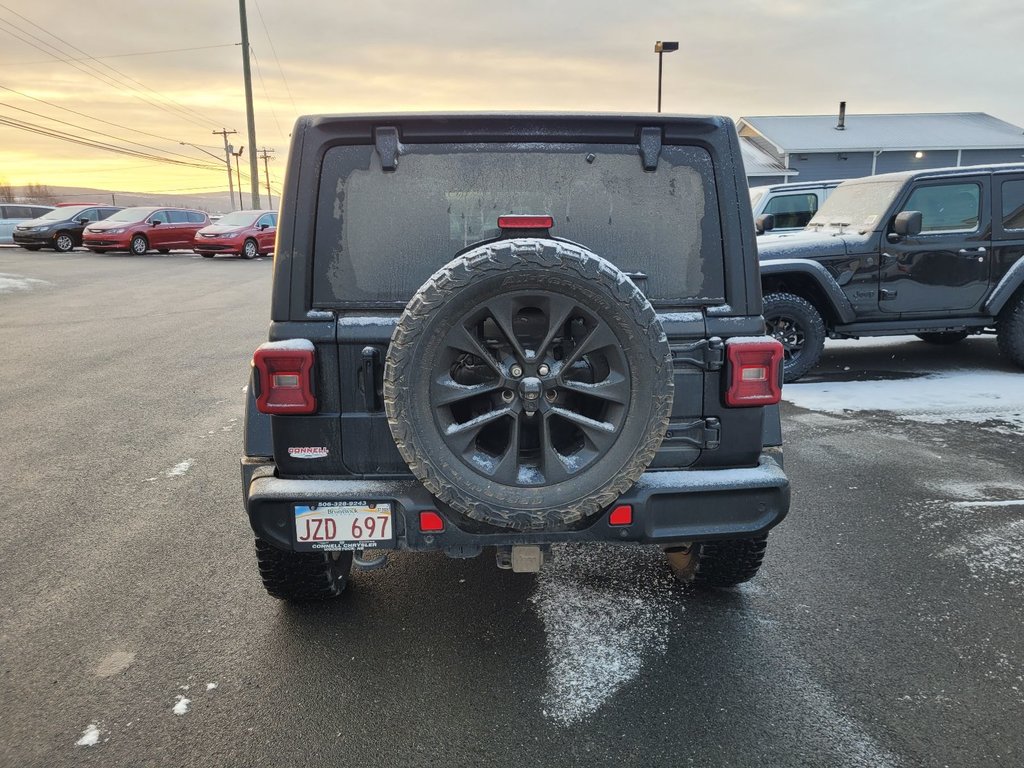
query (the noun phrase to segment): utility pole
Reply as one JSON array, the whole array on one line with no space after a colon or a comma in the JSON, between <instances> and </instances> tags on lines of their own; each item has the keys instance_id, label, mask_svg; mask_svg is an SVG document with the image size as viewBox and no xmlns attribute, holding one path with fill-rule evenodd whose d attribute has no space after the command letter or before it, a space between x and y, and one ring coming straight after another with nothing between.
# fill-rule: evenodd
<instances>
[{"instance_id":1,"label":"utility pole","mask_svg":"<svg viewBox=\"0 0 1024 768\"><path fill-rule=\"evenodd\" d=\"M240 175L241 157L244 151L244 145L239 148L238 152L232 152L236 159L235 167L238 180L239 208L240 210L244 210L244 204L242 198L242 185Z\"/></svg>"},{"instance_id":2,"label":"utility pole","mask_svg":"<svg viewBox=\"0 0 1024 768\"><path fill-rule=\"evenodd\" d=\"M243 60L243 72L245 92L248 139L250 143L250 167L251 195L252 207L256 209L260 208L259 181L253 102L246 8L246 0L239 0L240 23Z\"/></svg>"},{"instance_id":3,"label":"utility pole","mask_svg":"<svg viewBox=\"0 0 1024 768\"><path fill-rule=\"evenodd\" d=\"M112 192L111 194L112 206L116 206L115 193Z\"/></svg>"},{"instance_id":4,"label":"utility pole","mask_svg":"<svg viewBox=\"0 0 1024 768\"><path fill-rule=\"evenodd\" d=\"M265 168L265 178L268 201L268 207L273 207L273 204L271 192L269 172L269 159L275 150L264 147L260 149L260 158L263 159Z\"/></svg>"},{"instance_id":5,"label":"utility pole","mask_svg":"<svg viewBox=\"0 0 1024 768\"><path fill-rule=\"evenodd\" d=\"M227 139L228 135L236 134L238 131L223 129L220 131L214 131L213 135L222 135L224 144L225 155L225 159L227 166L227 172L229 184L229 201L232 212L234 209L234 182L232 177L231 162L232 151Z\"/></svg>"}]
</instances>

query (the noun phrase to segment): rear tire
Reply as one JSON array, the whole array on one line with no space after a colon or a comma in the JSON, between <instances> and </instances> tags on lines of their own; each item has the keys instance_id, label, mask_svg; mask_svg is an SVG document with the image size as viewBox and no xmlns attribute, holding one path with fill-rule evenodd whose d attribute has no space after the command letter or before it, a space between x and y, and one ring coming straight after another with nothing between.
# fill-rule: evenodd
<instances>
[{"instance_id":1,"label":"rear tire","mask_svg":"<svg viewBox=\"0 0 1024 768\"><path fill-rule=\"evenodd\" d=\"M249 260L253 259L259 255L258 245L256 241L248 238L244 243L240 254L243 259Z\"/></svg>"},{"instance_id":2,"label":"rear tire","mask_svg":"<svg viewBox=\"0 0 1024 768\"><path fill-rule=\"evenodd\" d=\"M1000 351L1019 367L1024 368L1024 293L1019 293L1002 311L999 316L997 326L997 342Z\"/></svg>"},{"instance_id":3,"label":"rear tire","mask_svg":"<svg viewBox=\"0 0 1024 768\"><path fill-rule=\"evenodd\" d=\"M698 542L684 548L666 550L666 558L676 578L683 583L699 587L720 588L731 587L748 581L755 577L763 561L767 544L767 534L753 538Z\"/></svg>"},{"instance_id":4,"label":"rear tire","mask_svg":"<svg viewBox=\"0 0 1024 768\"><path fill-rule=\"evenodd\" d=\"M340 596L346 587L353 557L351 552L290 552L279 549L257 538L255 548L259 571L265 589L272 597L295 603L329 600Z\"/></svg>"},{"instance_id":5,"label":"rear tire","mask_svg":"<svg viewBox=\"0 0 1024 768\"><path fill-rule=\"evenodd\" d=\"M951 345L959 342L965 339L969 335L967 331L955 331L953 332L934 332L917 334L918 338L927 343L935 345Z\"/></svg>"},{"instance_id":6,"label":"rear tire","mask_svg":"<svg viewBox=\"0 0 1024 768\"><path fill-rule=\"evenodd\" d=\"M134 255L144 255L149 249L148 241L144 235L136 235L131 239L130 246L130 252Z\"/></svg>"},{"instance_id":7,"label":"rear tire","mask_svg":"<svg viewBox=\"0 0 1024 768\"><path fill-rule=\"evenodd\" d=\"M773 293L764 297L764 317L768 333L782 343L784 348L784 383L796 382L819 362L824 346L826 331L821 314L810 302L799 296L787 293Z\"/></svg>"},{"instance_id":8,"label":"rear tire","mask_svg":"<svg viewBox=\"0 0 1024 768\"><path fill-rule=\"evenodd\" d=\"M75 246L74 238L69 234L65 232L59 232L54 240L54 246L56 251L60 253L67 253L72 251Z\"/></svg>"}]
</instances>

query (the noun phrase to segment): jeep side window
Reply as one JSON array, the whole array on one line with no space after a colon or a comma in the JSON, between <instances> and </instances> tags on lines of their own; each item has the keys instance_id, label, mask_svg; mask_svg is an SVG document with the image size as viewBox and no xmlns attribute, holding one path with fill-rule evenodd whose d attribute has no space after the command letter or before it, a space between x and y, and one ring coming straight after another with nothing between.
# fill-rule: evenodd
<instances>
[{"instance_id":1,"label":"jeep side window","mask_svg":"<svg viewBox=\"0 0 1024 768\"><path fill-rule=\"evenodd\" d=\"M817 197L814 193L803 193L805 194L786 195L773 198L768 202L763 213L775 216L775 229L792 228L804 228L818 210Z\"/></svg>"},{"instance_id":2,"label":"jeep side window","mask_svg":"<svg viewBox=\"0 0 1024 768\"><path fill-rule=\"evenodd\" d=\"M918 211L922 213L922 232L969 231L976 229L979 221L980 203L980 186L974 183L953 184L922 186L914 190L902 210L907 211Z\"/></svg>"},{"instance_id":3,"label":"jeep side window","mask_svg":"<svg viewBox=\"0 0 1024 768\"><path fill-rule=\"evenodd\" d=\"M1002 218L1003 228L1007 230L1016 229L1024 229L1024 179L1004 181L1001 186L1002 204Z\"/></svg>"}]
</instances>

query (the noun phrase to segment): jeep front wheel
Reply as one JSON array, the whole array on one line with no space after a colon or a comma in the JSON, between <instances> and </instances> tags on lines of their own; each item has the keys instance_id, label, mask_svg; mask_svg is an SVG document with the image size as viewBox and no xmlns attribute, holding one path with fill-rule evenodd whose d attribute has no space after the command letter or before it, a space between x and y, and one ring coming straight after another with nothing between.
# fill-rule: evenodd
<instances>
[{"instance_id":1,"label":"jeep front wheel","mask_svg":"<svg viewBox=\"0 0 1024 768\"><path fill-rule=\"evenodd\" d=\"M430 278L408 304L394 332L385 365L385 407L393 437L410 470L435 496L463 515L502 529L558 529L599 513L639 479L653 459L668 426L673 394L673 367L667 337L651 305L633 282L611 263L580 246L544 239L523 238L479 246L454 259Z\"/></svg>"},{"instance_id":2,"label":"jeep front wheel","mask_svg":"<svg viewBox=\"0 0 1024 768\"><path fill-rule=\"evenodd\" d=\"M997 332L997 343L1000 351L1018 366L1024 368L1024 292L1022 292L1003 309L999 316L996 328Z\"/></svg>"},{"instance_id":3,"label":"jeep front wheel","mask_svg":"<svg viewBox=\"0 0 1024 768\"><path fill-rule=\"evenodd\" d=\"M797 295L785 293L773 293L764 297L763 313L768 334L778 340L784 347L784 382L791 383L802 377L818 363L822 353L826 334L824 322L818 310L807 300Z\"/></svg>"},{"instance_id":4,"label":"jeep front wheel","mask_svg":"<svg viewBox=\"0 0 1024 768\"><path fill-rule=\"evenodd\" d=\"M260 575L266 591L273 597L291 602L304 602L326 600L339 596L345 589L353 558L352 552L292 552L281 550L257 538L255 548Z\"/></svg>"},{"instance_id":5,"label":"jeep front wheel","mask_svg":"<svg viewBox=\"0 0 1024 768\"><path fill-rule=\"evenodd\" d=\"M763 560L767 544L767 535L750 538L699 542L683 547L667 549L665 553L669 566L679 581L699 587L721 588L734 586L752 579L758 572Z\"/></svg>"}]
</instances>

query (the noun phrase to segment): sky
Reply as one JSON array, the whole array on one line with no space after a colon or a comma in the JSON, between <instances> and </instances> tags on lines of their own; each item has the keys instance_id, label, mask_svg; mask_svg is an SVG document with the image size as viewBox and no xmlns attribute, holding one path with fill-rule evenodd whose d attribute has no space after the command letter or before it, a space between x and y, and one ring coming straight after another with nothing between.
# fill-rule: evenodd
<instances>
[{"instance_id":1,"label":"sky","mask_svg":"<svg viewBox=\"0 0 1024 768\"><path fill-rule=\"evenodd\" d=\"M601 0L520 0L517 4L464 0L248 0L257 146L272 148L271 185L279 190L292 123L299 114L455 110L509 110L654 112L657 95L656 39L679 40L680 50L664 57L663 106L665 112L738 116L835 113L839 100L847 100L849 113L981 111L1024 126L1019 39L1024 26L1024 6L1017 0L850 0L828 3L817 0L691 0L684 2ZM238 0L0 0L0 181L146 192L214 192L227 187L220 128L239 131L229 138L236 148L247 145ZM102 142L146 157L127 156L69 140ZM66 134L61 140L39 130Z\"/></svg>"}]
</instances>

